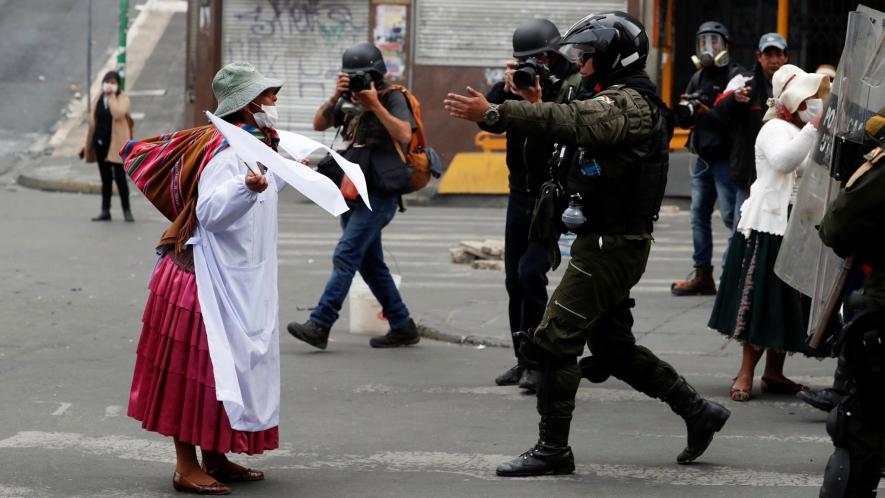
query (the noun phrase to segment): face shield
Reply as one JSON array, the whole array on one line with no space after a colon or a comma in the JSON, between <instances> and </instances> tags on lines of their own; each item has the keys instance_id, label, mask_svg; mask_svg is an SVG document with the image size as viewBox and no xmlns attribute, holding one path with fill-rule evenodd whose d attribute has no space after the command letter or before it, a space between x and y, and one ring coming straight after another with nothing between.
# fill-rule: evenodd
<instances>
[{"instance_id":1,"label":"face shield","mask_svg":"<svg viewBox=\"0 0 885 498\"><path fill-rule=\"evenodd\" d=\"M566 60L581 65L594 55L595 51L594 47L588 45L570 44L561 46L559 52Z\"/></svg>"},{"instance_id":2,"label":"face shield","mask_svg":"<svg viewBox=\"0 0 885 498\"><path fill-rule=\"evenodd\" d=\"M692 59L697 68L714 66L722 67L728 64L728 54L726 42L723 36L718 33L709 32L698 35L696 39L696 53Z\"/></svg>"}]
</instances>

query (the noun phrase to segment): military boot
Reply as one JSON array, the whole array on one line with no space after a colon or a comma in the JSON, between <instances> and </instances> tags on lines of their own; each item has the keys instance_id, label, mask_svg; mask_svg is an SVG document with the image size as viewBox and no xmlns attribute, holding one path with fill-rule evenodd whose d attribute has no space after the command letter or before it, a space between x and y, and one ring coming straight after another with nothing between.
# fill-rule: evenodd
<instances>
[{"instance_id":1,"label":"military boot","mask_svg":"<svg viewBox=\"0 0 885 498\"><path fill-rule=\"evenodd\" d=\"M848 395L833 388L823 388L825 389L800 391L796 394L798 398L813 407L828 412L836 406Z\"/></svg>"},{"instance_id":2,"label":"military boot","mask_svg":"<svg viewBox=\"0 0 885 498\"><path fill-rule=\"evenodd\" d=\"M682 464L690 463L702 455L711 442L716 432L722 428L730 416L730 411L720 404L703 399L684 379L680 378L659 398L671 407L672 411L684 419L687 427L687 446L677 457L677 463Z\"/></svg>"},{"instance_id":3,"label":"military boot","mask_svg":"<svg viewBox=\"0 0 885 498\"><path fill-rule=\"evenodd\" d=\"M677 296L700 295L716 295L716 289L712 268L695 268L688 279L674 282L671 285L671 293Z\"/></svg>"},{"instance_id":4,"label":"military boot","mask_svg":"<svg viewBox=\"0 0 885 498\"><path fill-rule=\"evenodd\" d=\"M539 439L536 445L511 461L500 464L496 470L497 476L510 477L529 477L527 476L570 474L575 471L574 457L571 449L568 445L568 439L571 417L542 416L539 426Z\"/></svg>"}]
</instances>

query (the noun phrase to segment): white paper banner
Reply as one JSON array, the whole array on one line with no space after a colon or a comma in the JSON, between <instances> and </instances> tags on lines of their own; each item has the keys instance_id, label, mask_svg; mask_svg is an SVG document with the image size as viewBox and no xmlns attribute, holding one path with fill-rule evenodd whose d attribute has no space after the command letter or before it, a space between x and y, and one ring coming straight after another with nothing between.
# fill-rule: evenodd
<instances>
[{"instance_id":1,"label":"white paper banner","mask_svg":"<svg viewBox=\"0 0 885 498\"><path fill-rule=\"evenodd\" d=\"M221 119L210 112L206 111L208 117L225 138L238 157L246 163L248 167L254 171L258 171L256 164L259 162L280 178L332 215L338 216L349 209L338 187L327 177L300 163L283 157L245 130ZM295 158L306 157L302 154L293 154L289 152Z\"/></svg>"},{"instance_id":2,"label":"white paper banner","mask_svg":"<svg viewBox=\"0 0 885 498\"><path fill-rule=\"evenodd\" d=\"M287 153L293 157L306 157L318 149L323 149L330 153L333 158L353 183L366 206L371 210L366 181L363 173L359 165L344 158L335 151L321 143L307 137L283 130L277 130L280 138L280 145Z\"/></svg>"}]
</instances>

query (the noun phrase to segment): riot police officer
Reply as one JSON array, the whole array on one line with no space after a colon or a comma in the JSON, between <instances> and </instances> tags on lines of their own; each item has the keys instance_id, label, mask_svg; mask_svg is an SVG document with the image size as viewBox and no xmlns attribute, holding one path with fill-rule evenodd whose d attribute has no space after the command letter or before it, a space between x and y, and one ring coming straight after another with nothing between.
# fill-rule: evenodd
<instances>
[{"instance_id":1,"label":"riot police officer","mask_svg":"<svg viewBox=\"0 0 885 498\"><path fill-rule=\"evenodd\" d=\"M541 167L547 163L553 148L552 141L537 138L525 133L509 132L506 138L506 161L509 171L508 180L509 192L505 226L505 287L509 296L508 311L511 332L524 331L537 326L541 319L547 300L547 274L551 266L540 241L530 238L531 215L542 185L548 178L547 171ZM532 19L517 27L512 38L514 62L509 63L505 73L505 79L492 86L485 96L489 102L500 104L507 100L524 100L528 102L561 102L569 87L578 87L581 79L576 66L559 54L560 31L552 22L546 19ZM517 385L529 391L535 390L537 374L520 355L515 337L513 349L518 363L495 379L497 385ZM489 127L479 122L480 128L488 131Z\"/></svg>"},{"instance_id":2,"label":"riot police officer","mask_svg":"<svg viewBox=\"0 0 885 498\"><path fill-rule=\"evenodd\" d=\"M858 262L872 269L860 292L853 293L845 303L852 313L852 319L843 329L840 340L845 372L854 389L830 413L826 427L836 448L827 464L820 498L865 497L876 496L885 448L885 401L882 396L885 383L885 265L885 194L885 107L865 123L865 143L873 148L864 158L864 164L853 173L835 201L828 209L820 225L821 240L842 257L854 256Z\"/></svg>"},{"instance_id":3,"label":"riot police officer","mask_svg":"<svg viewBox=\"0 0 885 498\"><path fill-rule=\"evenodd\" d=\"M668 165L668 143L672 128L670 114L644 70L648 49L648 37L640 21L621 11L588 16L576 24L563 36L561 52L579 65L583 78L578 100L569 104L509 102L498 105L490 104L477 92L468 88L469 97L450 93L444 104L451 115L496 126L503 130L527 132L579 147L568 171L568 190L582 199L585 223L578 228L571 259L561 281L549 301L540 325L522 337L521 351L540 366L537 405L540 416L538 443L514 460L501 464L496 470L501 477L572 473L575 465L568 438L577 389L582 375L598 383L613 375L647 395L664 401L687 422L688 445L677 457L678 463L690 463L702 454L731 414L723 406L703 399L676 371L646 348L637 344L633 335L630 290L638 282L646 266L652 240L651 234L663 197ZM592 354L578 362L586 341Z\"/></svg>"}]
</instances>

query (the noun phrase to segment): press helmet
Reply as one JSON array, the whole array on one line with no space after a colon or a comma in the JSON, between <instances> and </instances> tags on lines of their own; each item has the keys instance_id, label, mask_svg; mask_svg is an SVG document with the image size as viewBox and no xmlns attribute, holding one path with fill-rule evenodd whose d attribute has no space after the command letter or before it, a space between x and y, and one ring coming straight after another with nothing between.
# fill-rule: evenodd
<instances>
[{"instance_id":1,"label":"press helmet","mask_svg":"<svg viewBox=\"0 0 885 498\"><path fill-rule=\"evenodd\" d=\"M558 28L550 21L546 19L532 19L518 26L513 34L513 57L518 58L528 57L551 51L555 52L558 51L561 38Z\"/></svg>"},{"instance_id":2,"label":"press helmet","mask_svg":"<svg viewBox=\"0 0 885 498\"><path fill-rule=\"evenodd\" d=\"M362 71L368 73L374 73L375 79L379 79L385 75L387 71L381 51L377 47L370 43L364 42L353 46L345 50L342 56L342 70L345 72Z\"/></svg>"},{"instance_id":3,"label":"press helmet","mask_svg":"<svg viewBox=\"0 0 885 498\"><path fill-rule=\"evenodd\" d=\"M728 46L730 42L730 36L728 31L723 24L715 21L709 21L701 24L696 34L696 54L692 56L692 60L697 68L715 66L722 67L729 65L729 57Z\"/></svg>"},{"instance_id":4,"label":"press helmet","mask_svg":"<svg viewBox=\"0 0 885 498\"><path fill-rule=\"evenodd\" d=\"M592 56L594 72L602 78L607 78L645 68L649 47L648 35L640 21L627 13L615 11L606 13L588 15L573 25L562 38L560 52L569 60L581 63Z\"/></svg>"}]
</instances>

